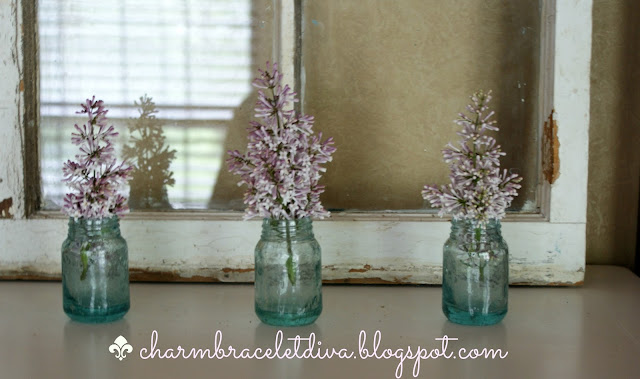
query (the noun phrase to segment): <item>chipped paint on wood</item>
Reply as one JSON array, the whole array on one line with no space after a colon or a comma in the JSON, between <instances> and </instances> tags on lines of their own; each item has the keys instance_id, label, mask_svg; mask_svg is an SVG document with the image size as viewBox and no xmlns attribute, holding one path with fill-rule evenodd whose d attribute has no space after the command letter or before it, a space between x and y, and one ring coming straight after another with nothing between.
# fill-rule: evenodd
<instances>
[{"instance_id":1,"label":"chipped paint on wood","mask_svg":"<svg viewBox=\"0 0 640 379\"><path fill-rule=\"evenodd\" d=\"M232 268L226 267L222 269L222 272L227 273L244 273L256 271L255 270L254 268Z\"/></svg>"},{"instance_id":2,"label":"chipped paint on wood","mask_svg":"<svg viewBox=\"0 0 640 379\"><path fill-rule=\"evenodd\" d=\"M13 200L12 198L8 198L1 201L0 202L0 218L6 219L10 219L14 217L12 215L11 213L11 209L13 204Z\"/></svg>"},{"instance_id":3,"label":"chipped paint on wood","mask_svg":"<svg viewBox=\"0 0 640 379\"><path fill-rule=\"evenodd\" d=\"M22 270L17 270L13 271L7 271L0 274L0 280L13 281L19 280L28 281L60 281L60 275L48 275L36 272L34 273L26 272Z\"/></svg>"},{"instance_id":4,"label":"chipped paint on wood","mask_svg":"<svg viewBox=\"0 0 640 379\"><path fill-rule=\"evenodd\" d=\"M586 224L589 134L590 114L590 102L591 40L593 15L592 0L581 0L579 1L555 1L555 26L553 46L553 73L552 106L545 111L555 110L553 118L557 123L557 136L559 143L559 176L549 188L549 221L554 224L567 223L581 223ZM546 179L542 177L541 182L547 183ZM584 235L579 239L585 239ZM563 255L567 253L563 249Z\"/></svg>"},{"instance_id":5,"label":"chipped paint on wood","mask_svg":"<svg viewBox=\"0 0 640 379\"><path fill-rule=\"evenodd\" d=\"M542 169L545 180L551 184L553 184L559 176L560 172L559 171L559 150L560 144L558 138L558 127L557 122L554 116L555 110L552 111L544 125L542 143Z\"/></svg>"},{"instance_id":6,"label":"chipped paint on wood","mask_svg":"<svg viewBox=\"0 0 640 379\"><path fill-rule=\"evenodd\" d=\"M136 268L130 268L129 273L130 277L130 281L137 282L200 282L198 283L207 282L221 282L216 277L212 276L195 275L191 276L185 276L177 271L155 270Z\"/></svg>"},{"instance_id":7,"label":"chipped paint on wood","mask_svg":"<svg viewBox=\"0 0 640 379\"><path fill-rule=\"evenodd\" d=\"M23 62L21 26L22 22L22 12L21 1L17 0L10 1L0 1L0 79L0 131L0 140L2 144L0 151L0 176L4 179L0 184L0 199L4 199L2 203L1 218L9 218L19 219L24 217L23 145L24 141L22 118L24 110L22 86L23 74L22 66Z\"/></svg>"},{"instance_id":8,"label":"chipped paint on wood","mask_svg":"<svg viewBox=\"0 0 640 379\"><path fill-rule=\"evenodd\" d=\"M399 280L391 280L393 281L373 277L375 278L353 278L333 279L329 279L323 280L323 284L379 284L390 285L407 284L411 283L403 283Z\"/></svg>"},{"instance_id":9,"label":"chipped paint on wood","mask_svg":"<svg viewBox=\"0 0 640 379\"><path fill-rule=\"evenodd\" d=\"M253 252L260 233L260 222L162 220L131 220L126 218L121 221L121 231L128 244L132 280L250 282L254 279ZM400 284L440 284L442 276L442 248L450 228L450 223L394 222L389 226L377 221L322 221L314 224L314 232L322 248L323 277L327 282L378 283L382 281ZM512 266L510 278L513 282L540 285L556 282L570 284L582 281L584 277L584 238L584 224L518 223L503 223L503 236L509 243ZM14 275L23 268L30 268L21 274L29 277L33 275L54 276L60 274L60 247L68 232L67 219L7 220L0 219L0 237L3 242L3 253L0 276ZM546 252L557 250L563 253L550 255Z\"/></svg>"},{"instance_id":10,"label":"chipped paint on wood","mask_svg":"<svg viewBox=\"0 0 640 379\"><path fill-rule=\"evenodd\" d=\"M375 268L368 264L366 264L362 267L364 268L354 268L349 270L350 273L360 273L370 271L386 271L385 267Z\"/></svg>"},{"instance_id":11,"label":"chipped paint on wood","mask_svg":"<svg viewBox=\"0 0 640 379\"><path fill-rule=\"evenodd\" d=\"M442 274L441 267L433 266L419 268L391 267L381 275L367 275L353 276L350 267L332 268L323 267L323 284L374 284L397 285L440 285L442 281ZM254 279L254 271L253 267L237 268L199 269L188 272L183 270L163 268L147 268L133 267L129 269L131 282L174 282L197 283L252 283ZM60 272L48 273L42 272L33 266L27 266L12 270L0 269L0 280L60 280ZM531 273L523 273L523 268L512 266L510 270L518 273L518 277L509 284L513 286L583 286L583 280L571 281L572 280L546 282L537 278ZM418 274L406 274L410 271L418 272ZM546 272L547 268L540 271Z\"/></svg>"},{"instance_id":12,"label":"chipped paint on wood","mask_svg":"<svg viewBox=\"0 0 640 379\"><path fill-rule=\"evenodd\" d=\"M570 282L553 282L545 283L544 286L557 287L579 287L584 285L584 281L579 281L574 283ZM541 286L541 284L533 282L517 282L513 283L510 283L511 286Z\"/></svg>"}]
</instances>

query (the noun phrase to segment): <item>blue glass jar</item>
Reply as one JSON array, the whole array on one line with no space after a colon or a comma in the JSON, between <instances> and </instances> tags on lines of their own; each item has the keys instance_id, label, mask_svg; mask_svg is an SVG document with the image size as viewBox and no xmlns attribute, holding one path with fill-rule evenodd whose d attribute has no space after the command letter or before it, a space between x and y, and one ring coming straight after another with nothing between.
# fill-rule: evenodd
<instances>
[{"instance_id":1,"label":"blue glass jar","mask_svg":"<svg viewBox=\"0 0 640 379\"><path fill-rule=\"evenodd\" d=\"M313 234L311 218L303 218L295 220L263 219L261 238L255 249L255 311L260 320L266 324L280 326L298 326L313 323L318 317L322 310L321 267L321 249Z\"/></svg>"},{"instance_id":2,"label":"blue glass jar","mask_svg":"<svg viewBox=\"0 0 640 379\"><path fill-rule=\"evenodd\" d=\"M70 218L69 223L68 235L62 246L62 267L63 309L70 318L76 321L88 323L100 323L113 321L122 318L130 308L128 257L128 251L126 242L120 233L118 217L114 217L94 220L81 218L77 220Z\"/></svg>"},{"instance_id":3,"label":"blue glass jar","mask_svg":"<svg viewBox=\"0 0 640 379\"><path fill-rule=\"evenodd\" d=\"M467 325L491 325L499 322L505 317L508 307L508 292L509 276L508 247L501 234L500 222L496 220L491 220L483 224L470 220L453 220L451 228L451 235L444 245L443 258L443 281L442 304L443 312L449 320L455 323Z\"/></svg>"}]
</instances>

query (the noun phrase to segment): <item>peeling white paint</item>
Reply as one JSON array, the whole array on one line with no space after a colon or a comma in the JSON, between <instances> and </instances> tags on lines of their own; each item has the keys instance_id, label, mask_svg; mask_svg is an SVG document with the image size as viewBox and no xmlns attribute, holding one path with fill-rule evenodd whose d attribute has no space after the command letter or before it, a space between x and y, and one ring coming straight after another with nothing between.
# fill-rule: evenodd
<instances>
[{"instance_id":1,"label":"peeling white paint","mask_svg":"<svg viewBox=\"0 0 640 379\"><path fill-rule=\"evenodd\" d=\"M590 64L591 60L592 8L592 0L571 1L559 0L556 3L556 23L554 85L554 106L558 126L559 154L559 176L552 186L550 222L573 222L586 223L589 112L590 96Z\"/></svg>"},{"instance_id":2,"label":"peeling white paint","mask_svg":"<svg viewBox=\"0 0 640 379\"><path fill-rule=\"evenodd\" d=\"M331 280L350 278L371 278L394 282L399 281L417 283L439 284L441 280L442 247L450 232L449 222L317 221L314 225L314 232L322 248L324 279ZM261 223L257 221L187 221L181 220L151 221L123 219L121 223L122 234L128 241L131 268L156 272L179 272L183 277L198 276L209 276L222 281L249 281L254 278L252 272L224 276L223 268L235 270L252 268L254 248L260 236ZM584 260L584 224L565 224L512 222L503 224L503 235L510 248L512 270L510 280L515 283L575 283L583 280ZM3 264L0 274L25 269L47 276L58 276L60 271L60 247L67 234L67 221L60 219L43 219L39 220L0 220L0 228L5 236L12 236L4 241ZM550 263L547 250L557 251Z\"/></svg>"},{"instance_id":3,"label":"peeling white paint","mask_svg":"<svg viewBox=\"0 0 640 379\"><path fill-rule=\"evenodd\" d=\"M9 1L3 0L0 5L0 157L0 201L11 197L13 204L10 211L14 218L24 218L24 190L22 156L23 131L20 120L24 111L23 102L23 96L20 90L22 51L22 42L20 34L21 6L18 0Z\"/></svg>"}]
</instances>

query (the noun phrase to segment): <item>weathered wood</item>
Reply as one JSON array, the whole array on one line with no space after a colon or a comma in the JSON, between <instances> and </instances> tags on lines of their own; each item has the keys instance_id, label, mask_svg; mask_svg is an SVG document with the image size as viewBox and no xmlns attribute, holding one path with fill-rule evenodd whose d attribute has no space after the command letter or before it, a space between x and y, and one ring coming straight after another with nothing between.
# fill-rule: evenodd
<instances>
[{"instance_id":1,"label":"weathered wood","mask_svg":"<svg viewBox=\"0 0 640 379\"><path fill-rule=\"evenodd\" d=\"M175 281L230 281L249 282L253 280L253 252L260 235L261 222L257 221L165 220L134 220L125 218L121 222L121 230L128 243L131 269L142 280L156 279ZM314 221L314 232L322 248L325 280L343 282L383 281L393 283L439 284L441 280L442 248L451 228L447 221L421 222L375 221L335 221ZM557 224L538 222L505 222L502 226L504 237L510 246L511 278L512 283L544 284L549 283L576 284L584 279L584 224ZM67 221L63 219L41 219L37 220L0 220L0 229L4 236L11 236L4 240L0 277L15 278L20 271L27 276L57 277L60 272L60 247L67 234Z\"/></svg>"},{"instance_id":2,"label":"weathered wood","mask_svg":"<svg viewBox=\"0 0 640 379\"><path fill-rule=\"evenodd\" d=\"M24 112L23 89L24 91L23 75L22 36L21 32L22 24L22 13L21 2L17 0L10 1L0 1L0 142L1 146L0 151L0 202L6 205L10 204L6 209L2 209L2 217L18 219L23 218L25 214L24 205L25 201L24 192L24 168L23 164L24 142L23 118Z\"/></svg>"}]
</instances>

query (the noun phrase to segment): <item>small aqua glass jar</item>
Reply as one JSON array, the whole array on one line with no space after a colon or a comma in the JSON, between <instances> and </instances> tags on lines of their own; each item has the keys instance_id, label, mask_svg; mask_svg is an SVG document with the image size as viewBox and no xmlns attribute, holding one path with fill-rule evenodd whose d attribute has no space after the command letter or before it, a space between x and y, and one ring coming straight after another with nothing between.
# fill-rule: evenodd
<instances>
[{"instance_id":1,"label":"small aqua glass jar","mask_svg":"<svg viewBox=\"0 0 640 379\"><path fill-rule=\"evenodd\" d=\"M485 223L480 223L473 220L452 220L451 233L444 246L443 259L442 307L444 313L449 320L455 323L467 325L491 325L499 322L505 317L508 307L509 266L508 259L508 247L501 234L501 226L499 220L490 220Z\"/></svg>"},{"instance_id":2,"label":"small aqua glass jar","mask_svg":"<svg viewBox=\"0 0 640 379\"><path fill-rule=\"evenodd\" d=\"M114 216L110 218L99 219L69 218L68 235L62 246L62 269L63 309L70 318L76 321L88 323L102 323L118 320L126 314L130 306L128 259L128 251L125 239L121 236L118 217Z\"/></svg>"},{"instance_id":3,"label":"small aqua glass jar","mask_svg":"<svg viewBox=\"0 0 640 379\"><path fill-rule=\"evenodd\" d=\"M321 264L321 249L313 234L312 223L310 217L293 220L264 219L262 225L262 236L255 249L255 311L260 320L266 324L278 326L297 326L311 324L318 318L322 311Z\"/></svg>"}]
</instances>

